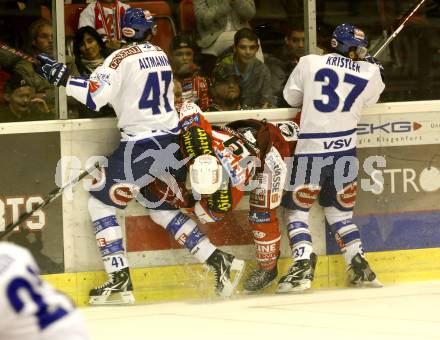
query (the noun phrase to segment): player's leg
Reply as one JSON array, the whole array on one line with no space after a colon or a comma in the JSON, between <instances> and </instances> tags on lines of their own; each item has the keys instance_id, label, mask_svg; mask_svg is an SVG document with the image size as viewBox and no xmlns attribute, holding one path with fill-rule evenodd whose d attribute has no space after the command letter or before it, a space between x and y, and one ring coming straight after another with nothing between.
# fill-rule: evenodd
<instances>
[{"instance_id":1,"label":"player's leg","mask_svg":"<svg viewBox=\"0 0 440 340\"><path fill-rule=\"evenodd\" d=\"M322 176L318 174L315 179L312 175L313 158L310 158L302 163L295 157L294 164L295 171L291 172L295 179L290 183L296 183L294 190L286 193L283 199L283 205L286 209L286 218L287 228L292 254L293 263L286 275L282 276L278 283L277 293L301 292L311 288L317 259L313 251L311 234L309 230L309 212L311 207L318 197L321 189L320 184ZM300 186L297 178L301 172L301 164L303 164L305 171L303 183Z\"/></svg>"},{"instance_id":2,"label":"player's leg","mask_svg":"<svg viewBox=\"0 0 440 340\"><path fill-rule=\"evenodd\" d=\"M130 276L128 262L124 247L123 232L116 218L116 208L124 208L134 196L134 186L129 184L117 183L114 179L121 178L118 173L121 166L122 168L118 150L108 158L108 167L106 171L101 172L101 179L95 186L91 188L91 196L88 203L88 209L93 225L96 239L103 262L105 270L109 277L108 281L97 287L90 290L90 304L117 304L134 303L134 298L132 293L133 288Z\"/></svg>"},{"instance_id":3,"label":"player's leg","mask_svg":"<svg viewBox=\"0 0 440 340\"><path fill-rule=\"evenodd\" d=\"M141 143L129 142L121 142L117 149L108 157L108 165L101 173L94 186L90 188L89 211L94 226L97 243L104 263L105 270L109 276L108 281L90 291L90 304L134 303L133 288L130 277L129 266L125 253L122 229L116 218L116 208L124 209L131 200L137 196L138 187L135 183L137 179L148 173L154 161L150 156L142 160L136 160L146 151L157 149L161 146L157 141L149 140Z\"/></svg>"},{"instance_id":4,"label":"player's leg","mask_svg":"<svg viewBox=\"0 0 440 340\"><path fill-rule=\"evenodd\" d=\"M209 239L199 228L196 222L178 210L164 210L152 209L149 214L153 221L161 226L174 237L176 241L187 249L199 262L207 264L214 271L216 282L216 293L223 297L231 296L239 282L244 269L245 264L243 260L239 260L232 255L222 251L212 244Z\"/></svg>"},{"instance_id":5,"label":"player's leg","mask_svg":"<svg viewBox=\"0 0 440 340\"><path fill-rule=\"evenodd\" d=\"M358 286L382 287L382 285L370 267L365 257L358 227L353 223L352 218L353 214L352 211L343 211L336 207L326 207L324 210L326 218L334 235L338 245L347 265L347 270L349 273L349 282L351 285Z\"/></svg>"},{"instance_id":6,"label":"player's leg","mask_svg":"<svg viewBox=\"0 0 440 340\"><path fill-rule=\"evenodd\" d=\"M255 207L251 204L249 215L249 220L253 235L254 241L256 248L257 269L254 270L244 282L244 287L249 293L263 289L272 283L278 275L277 261L280 253L280 241L281 237L276 213L276 209L264 209Z\"/></svg>"},{"instance_id":7,"label":"player's leg","mask_svg":"<svg viewBox=\"0 0 440 340\"><path fill-rule=\"evenodd\" d=\"M342 189L338 191L334 182L326 191L326 201L320 202L324 207L325 216L347 265L347 269L349 273L349 284L356 286L383 287L377 278L376 275L371 269L365 257L358 227L353 222L353 209L356 203L357 181L355 179L341 185Z\"/></svg>"},{"instance_id":8,"label":"player's leg","mask_svg":"<svg viewBox=\"0 0 440 340\"><path fill-rule=\"evenodd\" d=\"M182 156L179 152L178 142L177 137L172 137L166 146L168 148L173 142L176 146L174 154L169 157L162 157L161 161L155 164L156 169L155 174L156 179L162 179L164 170L168 175L168 180L161 182L169 184L174 181L179 192L171 195L168 190L160 185L148 185L142 188L141 193L144 200L139 202L149 209L152 220L161 226L171 234L180 244L188 249L199 261L208 265L214 271L216 280L216 291L218 295L226 297L232 294L238 283L244 269L244 261L237 259L232 255L226 253L216 248L199 228L196 223L178 209L190 207L194 205L191 192L187 193L184 185L187 174L185 164L182 160ZM168 161L168 158L174 158L176 166L170 164L166 167L160 164ZM180 196L181 199L176 200L174 196ZM209 215L209 208L206 214ZM200 205L199 209L204 209Z\"/></svg>"},{"instance_id":9,"label":"player's leg","mask_svg":"<svg viewBox=\"0 0 440 340\"><path fill-rule=\"evenodd\" d=\"M133 303L134 299L132 293L133 288L131 282L128 264L124 249L123 240L122 229L116 218L116 208L108 205L91 196L88 203L89 212L94 225L95 235L104 265L105 270L109 276L109 280L97 287L90 290L90 304L125 303Z\"/></svg>"},{"instance_id":10,"label":"player's leg","mask_svg":"<svg viewBox=\"0 0 440 340\"><path fill-rule=\"evenodd\" d=\"M293 264L289 269L287 274L280 279L278 286L277 293L300 292L310 289L314 276L314 272L317 260L315 253L313 253L312 240L308 225L309 210L306 211L297 209L286 209L286 214L287 228L292 254Z\"/></svg>"}]
</instances>

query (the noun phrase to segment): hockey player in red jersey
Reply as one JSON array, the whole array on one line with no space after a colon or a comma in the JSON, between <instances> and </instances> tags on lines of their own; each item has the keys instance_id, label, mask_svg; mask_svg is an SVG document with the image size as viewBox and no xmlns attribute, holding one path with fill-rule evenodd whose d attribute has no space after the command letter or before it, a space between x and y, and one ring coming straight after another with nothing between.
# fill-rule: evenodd
<instances>
[{"instance_id":1,"label":"hockey player in red jersey","mask_svg":"<svg viewBox=\"0 0 440 340\"><path fill-rule=\"evenodd\" d=\"M283 158L291 155L291 148L296 135L297 125L293 122L285 122L281 129L270 123L253 119L235 121L223 126L215 126L210 124L196 105L185 102L181 110L181 146L184 153L191 158L189 165L190 180L193 193L199 198L194 205L193 212L204 223L214 222L222 219L224 215L236 207L246 191L250 192L250 200L249 220L255 242L258 267L244 282L244 288L248 291L258 291L269 285L277 276L277 261L280 250L280 233L276 211L281 201L287 170Z\"/></svg>"}]
</instances>

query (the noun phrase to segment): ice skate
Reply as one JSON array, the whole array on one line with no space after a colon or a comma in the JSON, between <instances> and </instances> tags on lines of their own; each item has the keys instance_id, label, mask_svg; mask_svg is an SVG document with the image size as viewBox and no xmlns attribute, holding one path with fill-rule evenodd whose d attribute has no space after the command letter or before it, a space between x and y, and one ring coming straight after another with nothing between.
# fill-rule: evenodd
<instances>
[{"instance_id":1,"label":"ice skate","mask_svg":"<svg viewBox=\"0 0 440 340\"><path fill-rule=\"evenodd\" d=\"M206 263L215 274L216 286L216 294L222 297L230 297L233 293L239 282L243 273L245 266L245 262L236 258L232 255L216 249L212 255L207 259ZM233 278L230 276L234 273Z\"/></svg>"},{"instance_id":2,"label":"ice skate","mask_svg":"<svg viewBox=\"0 0 440 340\"><path fill-rule=\"evenodd\" d=\"M102 305L125 304L133 304L135 301L133 294L132 295L133 287L131 281L128 267L123 269L109 274L109 280L102 285L98 287L91 289L89 295L90 297L89 304L94 305Z\"/></svg>"},{"instance_id":3,"label":"ice skate","mask_svg":"<svg viewBox=\"0 0 440 340\"><path fill-rule=\"evenodd\" d=\"M313 280L317 259L317 254L311 253L310 259L306 259L295 261L289 270L287 274L280 279L278 284L277 293L302 292L311 288L311 284Z\"/></svg>"},{"instance_id":4,"label":"ice skate","mask_svg":"<svg viewBox=\"0 0 440 340\"><path fill-rule=\"evenodd\" d=\"M352 258L351 263L346 271L349 271L350 275L349 281L350 285L358 287L371 287L378 288L383 287L382 283L378 280L375 273L373 272L368 263L360 254L358 254Z\"/></svg>"},{"instance_id":5,"label":"ice skate","mask_svg":"<svg viewBox=\"0 0 440 340\"><path fill-rule=\"evenodd\" d=\"M252 272L246 280L243 285L244 289L249 292L255 292L263 289L270 285L277 276L278 274L277 265L271 270L256 269Z\"/></svg>"}]
</instances>

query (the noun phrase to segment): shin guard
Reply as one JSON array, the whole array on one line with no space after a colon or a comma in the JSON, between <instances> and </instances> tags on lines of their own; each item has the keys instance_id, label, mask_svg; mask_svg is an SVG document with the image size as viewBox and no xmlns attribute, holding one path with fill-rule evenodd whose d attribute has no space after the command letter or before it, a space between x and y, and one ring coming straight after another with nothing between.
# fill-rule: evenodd
<instances>
[{"instance_id":1,"label":"shin guard","mask_svg":"<svg viewBox=\"0 0 440 340\"><path fill-rule=\"evenodd\" d=\"M308 227L308 212L301 211L297 210L288 210L286 218L287 220L287 227L292 253L292 257L295 261L299 260L310 259L311 254L313 250L312 243L312 237Z\"/></svg>"},{"instance_id":2,"label":"shin guard","mask_svg":"<svg viewBox=\"0 0 440 340\"><path fill-rule=\"evenodd\" d=\"M276 210L272 210L260 209L251 207L249 214L249 221L252 229L254 241L256 246L256 256L260 269L268 271L272 270L277 265L277 261L280 251L280 241L281 237L276 214Z\"/></svg>"},{"instance_id":3,"label":"shin guard","mask_svg":"<svg viewBox=\"0 0 440 340\"><path fill-rule=\"evenodd\" d=\"M358 227L352 222L352 211L341 211L334 207L324 208L325 215L331 230L335 236L336 241L340 250L343 255L347 265L350 265L353 258L359 253L363 258L364 253L360 237L360 233Z\"/></svg>"},{"instance_id":4,"label":"shin guard","mask_svg":"<svg viewBox=\"0 0 440 340\"><path fill-rule=\"evenodd\" d=\"M194 255L202 263L206 261L216 248L209 240L207 236L199 229L195 221L192 220L178 210L150 210L150 216L154 222L160 225L172 235L179 244L187 248L193 256Z\"/></svg>"},{"instance_id":5,"label":"shin guard","mask_svg":"<svg viewBox=\"0 0 440 340\"><path fill-rule=\"evenodd\" d=\"M124 247L122 229L118 223L115 214L116 212L114 207L105 204L93 197L90 197L88 206L95 232L96 241L99 248L106 272L110 274L125 268L129 266Z\"/></svg>"}]
</instances>

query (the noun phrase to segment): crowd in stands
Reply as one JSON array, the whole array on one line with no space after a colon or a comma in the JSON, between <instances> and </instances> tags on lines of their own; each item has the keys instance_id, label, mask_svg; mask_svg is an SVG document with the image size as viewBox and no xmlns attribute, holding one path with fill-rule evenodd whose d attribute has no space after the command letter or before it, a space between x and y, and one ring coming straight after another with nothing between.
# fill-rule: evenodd
<instances>
[{"instance_id":1,"label":"crowd in stands","mask_svg":"<svg viewBox=\"0 0 440 340\"><path fill-rule=\"evenodd\" d=\"M286 64L293 65L295 61L287 59L293 54L296 58L304 52L303 48L294 53L274 54L263 54L260 41L250 22L256 14L255 0L193 0L188 2L192 7L192 13L196 23L191 31L176 30L171 36L161 37L161 28L158 24L158 45L167 52L173 68L175 100L177 110L184 101L195 102L205 111L235 110L277 107L284 104L281 99L282 88L291 70ZM154 1L134 2L115 0L92 0L76 1L65 1L65 6L79 6L77 18L73 21L75 26L71 31L66 27L66 62L72 75L88 77L113 51L127 45L121 35L120 18L129 6L140 6L146 10L151 6L151 14L159 20L163 17L162 13L155 13ZM20 59L6 51L0 50L0 89L2 102L0 106L0 122L26 121L57 118L54 87L36 74L30 61ZM1 35L1 41L34 57L40 53L54 55L54 31L51 19L51 1L3 2L0 15L5 18L2 23L13 22L7 18L27 14L21 23L28 22L11 33ZM114 114L112 108L104 107L98 113L85 108L74 101L68 100L69 118L90 118L110 116ZM176 13L179 1L162 1ZM286 37L285 49L298 47L289 43L290 33ZM66 12L66 25L71 25L70 14ZM165 13L168 19L176 21L170 13ZM283 65L282 70L283 74L279 73L279 65ZM302 28L298 35L304 37Z\"/></svg>"},{"instance_id":2,"label":"crowd in stands","mask_svg":"<svg viewBox=\"0 0 440 340\"><path fill-rule=\"evenodd\" d=\"M228 110L288 107L282 96L282 89L293 69L305 52L301 1L288 1L285 24L278 32L275 45L270 45L256 23L259 0L179 0L157 1L147 0L140 2L116 0L65 0L66 61L72 75L88 76L113 51L126 45L121 33L120 18L129 6L141 7L151 12L157 23L158 32L152 41L167 53L173 67L177 109L183 101L194 101L204 110ZM0 49L0 122L58 118L55 106L55 89L34 72L31 63ZM34 56L40 53L54 54L54 25L51 21L52 0L23 1L3 1L0 5L0 24L11 28L0 32L0 41ZM73 100L68 100L69 118L89 118L113 116L112 108L106 107L97 112L85 109ZM326 26L318 25L318 45L321 38L329 36L328 32L320 31ZM383 58L394 68L399 64L386 53ZM16 93L27 93L20 105ZM324 10L318 5L317 12L318 16ZM360 11L361 6L357 6L349 11ZM395 43L394 53L402 44ZM429 71L422 68L422 75ZM424 78L431 80L429 74Z\"/></svg>"}]
</instances>

